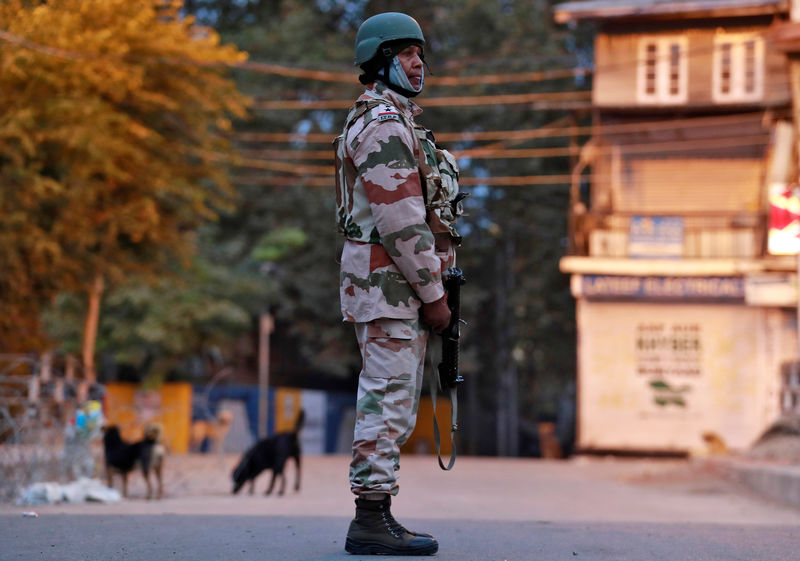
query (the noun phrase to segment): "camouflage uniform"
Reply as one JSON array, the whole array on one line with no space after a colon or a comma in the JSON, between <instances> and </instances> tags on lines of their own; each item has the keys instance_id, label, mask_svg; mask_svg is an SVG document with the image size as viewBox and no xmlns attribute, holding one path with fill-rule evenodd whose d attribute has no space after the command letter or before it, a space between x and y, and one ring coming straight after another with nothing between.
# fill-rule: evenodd
<instances>
[{"instance_id":1,"label":"camouflage uniform","mask_svg":"<svg viewBox=\"0 0 800 561\"><path fill-rule=\"evenodd\" d=\"M455 263L453 236L447 205L436 206L436 197L446 199L451 193L442 194L442 173L426 153L432 149L419 140L430 135L413 121L422 110L408 99L377 82L360 96L347 118L343 134L337 140L337 208L339 228L346 238L341 259L340 291L343 320L354 323L362 358L362 369L360 373L352 460L350 470L351 489L356 495L396 494L398 489L395 472L399 465L399 448L409 437L414 429L419 401L428 331L419 318L420 304L439 300L444 294L441 274Z\"/></svg>"}]
</instances>

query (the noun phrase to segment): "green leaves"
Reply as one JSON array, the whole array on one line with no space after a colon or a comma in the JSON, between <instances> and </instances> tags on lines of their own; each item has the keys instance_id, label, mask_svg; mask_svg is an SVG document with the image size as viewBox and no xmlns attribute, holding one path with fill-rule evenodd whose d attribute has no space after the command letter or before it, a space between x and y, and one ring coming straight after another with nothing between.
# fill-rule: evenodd
<instances>
[{"instance_id":1,"label":"green leaves","mask_svg":"<svg viewBox=\"0 0 800 561\"><path fill-rule=\"evenodd\" d=\"M15 325L23 315L35 333L39 308L59 292L81 292L98 274L114 284L134 273L157 276L167 263L187 260L193 251L192 232L229 205L234 193L228 181L225 163L233 152L225 135L231 119L245 117L247 101L224 74L224 65L243 61L246 55L232 46L221 46L216 32L194 28L190 19L181 19L178 3L166 4L158 0L51 0L43 3L12 0L0 4L0 27L5 33L0 58L0 184L3 188L0 204L0 241L7 250L0 259L0 308L19 310L10 316L0 317L0 349L29 350L33 342L17 338ZM42 341L41 332L32 341Z\"/></svg>"},{"instance_id":2,"label":"green leaves","mask_svg":"<svg viewBox=\"0 0 800 561\"><path fill-rule=\"evenodd\" d=\"M275 262L287 258L291 258L294 253L302 249L307 242L307 234L302 230L295 227L284 227L272 231L264 235L253 250L252 256L255 260L263 262Z\"/></svg>"}]
</instances>

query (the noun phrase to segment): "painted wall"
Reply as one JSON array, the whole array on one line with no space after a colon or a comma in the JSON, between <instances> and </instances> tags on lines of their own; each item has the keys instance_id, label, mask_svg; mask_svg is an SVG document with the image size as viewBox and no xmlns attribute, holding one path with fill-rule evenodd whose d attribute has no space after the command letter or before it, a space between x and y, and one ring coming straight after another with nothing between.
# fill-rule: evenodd
<instances>
[{"instance_id":1,"label":"painted wall","mask_svg":"<svg viewBox=\"0 0 800 561\"><path fill-rule=\"evenodd\" d=\"M305 420L301 435L301 444L304 454L349 453L351 444L355 410L355 395L335 392L281 387L268 389L267 434L292 430L301 408L305 410ZM211 420L225 409L233 414L233 422L223 442L224 452L241 453L255 442L258 432L258 386L232 386L194 387L192 420Z\"/></svg>"},{"instance_id":2,"label":"painted wall","mask_svg":"<svg viewBox=\"0 0 800 561\"><path fill-rule=\"evenodd\" d=\"M224 452L241 453L255 442L258 416L258 386L216 386L209 392L202 386L193 387L188 384L166 384L157 390L144 391L134 384L112 383L108 384L104 412L109 422L119 425L125 440L141 439L144 424L151 420L163 423L165 441L171 453L182 454L189 451L189 433L192 420L213 418L223 409L233 412L233 422L225 437L222 447ZM268 433L288 431L293 428L301 408L305 410L305 420L301 435L301 444L304 454L312 455L328 453L350 454L355 414L355 395L282 387L269 389ZM432 454L436 452L433 428L433 409L430 397L421 397L415 432L403 448L403 453ZM450 453L450 403L446 397L440 396L437 405L443 459L447 460Z\"/></svg>"},{"instance_id":3,"label":"painted wall","mask_svg":"<svg viewBox=\"0 0 800 561\"><path fill-rule=\"evenodd\" d=\"M144 425L149 422L157 422L162 424L164 441L171 454L182 454L188 451L192 396L192 386L187 383L166 383L156 390L143 390L134 384L118 383L110 383L105 386L107 391L104 401L104 414L108 423L118 425L124 439L131 441L141 439Z\"/></svg>"},{"instance_id":4,"label":"painted wall","mask_svg":"<svg viewBox=\"0 0 800 561\"><path fill-rule=\"evenodd\" d=\"M702 436L705 431L716 433L732 449L743 449L749 446L778 415L779 363L791 354L786 346L791 337L787 335L794 327L782 310L739 305L633 302L605 302L582 299L578 301L577 316L579 329L578 444L581 448L702 452L705 448Z\"/></svg>"}]
</instances>

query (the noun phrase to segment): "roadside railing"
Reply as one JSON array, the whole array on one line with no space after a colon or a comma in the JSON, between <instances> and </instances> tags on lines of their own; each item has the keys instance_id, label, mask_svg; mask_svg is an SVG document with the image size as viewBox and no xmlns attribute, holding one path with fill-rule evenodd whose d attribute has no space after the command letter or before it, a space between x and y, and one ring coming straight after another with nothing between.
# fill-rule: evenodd
<instances>
[{"instance_id":1,"label":"roadside railing","mask_svg":"<svg viewBox=\"0 0 800 561\"><path fill-rule=\"evenodd\" d=\"M100 421L92 422L92 413L83 409L89 399L97 399L103 394L103 387L75 376L75 363L70 363L69 368L54 367L51 356L13 355L0 355L0 502L13 500L23 488L32 483L43 481L68 481L93 475L102 455L100 444Z\"/></svg>"}]
</instances>

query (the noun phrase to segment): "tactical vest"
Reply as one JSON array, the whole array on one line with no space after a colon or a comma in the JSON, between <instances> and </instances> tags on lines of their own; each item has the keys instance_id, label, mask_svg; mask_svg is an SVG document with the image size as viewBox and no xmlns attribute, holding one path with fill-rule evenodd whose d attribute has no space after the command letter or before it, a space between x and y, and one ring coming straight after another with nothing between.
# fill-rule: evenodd
<instances>
[{"instance_id":1,"label":"tactical vest","mask_svg":"<svg viewBox=\"0 0 800 561\"><path fill-rule=\"evenodd\" d=\"M454 227L454 223L463 212L458 184L458 166L454 156L450 152L436 147L433 135L430 131L409 121L403 114L397 111L402 123L412 130L416 142L415 151L426 209L426 221L435 237L439 239L446 237L456 245L460 244L461 239ZM380 240L361 179L352 161L347 155L346 144L347 133L354 122L366 113L370 112L364 123L365 128L369 122L372 109L385 104L394 105L385 99L376 98L357 102L348 114L343 131L334 141L336 173L336 197L338 230L349 240L379 244Z\"/></svg>"}]
</instances>

